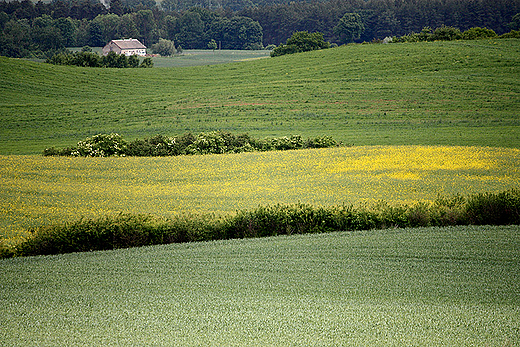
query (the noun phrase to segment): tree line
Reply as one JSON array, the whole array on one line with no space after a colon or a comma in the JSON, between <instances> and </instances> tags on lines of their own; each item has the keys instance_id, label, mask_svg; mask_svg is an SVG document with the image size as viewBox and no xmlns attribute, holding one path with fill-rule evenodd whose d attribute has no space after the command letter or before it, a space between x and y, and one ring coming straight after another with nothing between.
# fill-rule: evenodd
<instances>
[{"instance_id":1,"label":"tree line","mask_svg":"<svg viewBox=\"0 0 520 347\"><path fill-rule=\"evenodd\" d=\"M382 39L386 37L401 36L414 32L420 32L424 27L437 28L443 26L452 26L464 31L473 27L479 27L491 29L500 35L513 29L518 30L520 25L519 21L513 21L513 17L520 12L520 0L331 0L323 2L293 2L281 4L270 4L244 9L238 13L259 22L263 29L264 45L271 44L277 45L287 40L296 31L320 32L324 34L325 41L339 43L341 38L333 32L335 28L346 13L355 13L359 15L363 23L364 29L357 42L370 42L375 39Z\"/></svg>"},{"instance_id":2,"label":"tree line","mask_svg":"<svg viewBox=\"0 0 520 347\"><path fill-rule=\"evenodd\" d=\"M208 0L204 2L188 0L163 0L158 4L153 0L103 0L105 4L89 0L53 1L49 3L33 2L29 0L11 1L1 0L0 5L0 55L15 57L49 57L65 47L103 46L112 39L136 38L149 47L163 39L170 40L183 49L206 49L210 42L213 48L229 49L256 49L285 42L295 32L303 31L323 33L325 41L341 44L350 41L370 41L391 36L403 36L414 32L419 33L424 27L437 28L444 25L458 28L463 31L475 27L490 28L500 35L513 29L520 30L520 18L514 16L520 12L520 0L338 0L303 2L263 1L259 0L229 1ZM345 30L337 30L350 24L352 18L356 19L360 34L352 37L345 36Z\"/></svg>"},{"instance_id":3,"label":"tree line","mask_svg":"<svg viewBox=\"0 0 520 347\"><path fill-rule=\"evenodd\" d=\"M113 7L109 9L88 2L67 4L59 7L54 3L43 5L39 2L35 4L28 0L20 2L0 2L0 55L15 57L32 57L48 58L66 47L103 46L111 40L125 38L137 38L149 48L163 39L174 41L177 47L184 49L207 49L209 42L215 41L220 49L262 49L262 29L258 22L235 13L227 13L195 7L182 13L162 10L157 7L150 9L145 8L141 5L132 10L127 7L118 6L121 10L114 14Z\"/></svg>"}]
</instances>

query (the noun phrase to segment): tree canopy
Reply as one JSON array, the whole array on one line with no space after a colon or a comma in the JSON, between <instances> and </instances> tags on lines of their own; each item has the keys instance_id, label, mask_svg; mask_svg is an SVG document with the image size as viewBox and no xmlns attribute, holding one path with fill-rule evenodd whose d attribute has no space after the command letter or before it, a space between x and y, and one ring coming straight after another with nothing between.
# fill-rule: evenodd
<instances>
[{"instance_id":1,"label":"tree canopy","mask_svg":"<svg viewBox=\"0 0 520 347\"><path fill-rule=\"evenodd\" d=\"M359 39L361 35L365 29L362 19L360 15L356 13L346 13L339 21L337 25L333 29L334 34L339 38L340 43L347 43L354 42L355 39Z\"/></svg>"},{"instance_id":2,"label":"tree canopy","mask_svg":"<svg viewBox=\"0 0 520 347\"><path fill-rule=\"evenodd\" d=\"M330 47L330 43L323 40L323 34L318 32L310 33L306 31L299 31L301 32L296 32L287 40L286 44L282 44L274 49L271 53L272 57L302 52L322 49L326 49Z\"/></svg>"}]
</instances>

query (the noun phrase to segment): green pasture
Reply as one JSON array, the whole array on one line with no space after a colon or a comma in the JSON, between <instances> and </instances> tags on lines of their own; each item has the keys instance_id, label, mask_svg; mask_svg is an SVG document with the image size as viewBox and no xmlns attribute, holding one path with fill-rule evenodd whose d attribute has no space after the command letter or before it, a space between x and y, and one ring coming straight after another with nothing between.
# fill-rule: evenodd
<instances>
[{"instance_id":1,"label":"green pasture","mask_svg":"<svg viewBox=\"0 0 520 347\"><path fill-rule=\"evenodd\" d=\"M516 226L484 227L430 228L338 233L169 245L100 252L8 259L0 260L0 346L344 346L517 346L520 342L520 229Z\"/></svg>"},{"instance_id":2,"label":"green pasture","mask_svg":"<svg viewBox=\"0 0 520 347\"><path fill-rule=\"evenodd\" d=\"M130 139L162 134L167 135L216 130L246 132L258 137L297 134L307 137L330 135L345 143L359 145L464 145L503 147L520 147L518 110L520 105L520 40L509 39L384 45L356 45L280 57L206 66L142 69L106 69L56 66L0 57L0 154L37 154L46 147L71 145L92 134L116 132Z\"/></svg>"},{"instance_id":3,"label":"green pasture","mask_svg":"<svg viewBox=\"0 0 520 347\"><path fill-rule=\"evenodd\" d=\"M154 67L185 67L205 65L210 65L228 63L251 60L261 59L269 57L271 51L265 50L186 50L181 53L170 57L153 57Z\"/></svg>"}]
</instances>

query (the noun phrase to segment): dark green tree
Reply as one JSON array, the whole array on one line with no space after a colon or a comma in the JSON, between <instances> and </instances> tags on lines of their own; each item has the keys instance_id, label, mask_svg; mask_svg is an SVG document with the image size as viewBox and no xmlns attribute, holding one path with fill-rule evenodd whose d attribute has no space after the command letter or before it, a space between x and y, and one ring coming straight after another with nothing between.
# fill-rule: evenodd
<instances>
[{"instance_id":1,"label":"dark green tree","mask_svg":"<svg viewBox=\"0 0 520 347\"><path fill-rule=\"evenodd\" d=\"M512 17L512 20L509 24L508 22L508 27L512 30L520 30L520 13L518 13Z\"/></svg>"},{"instance_id":2,"label":"dark green tree","mask_svg":"<svg viewBox=\"0 0 520 347\"><path fill-rule=\"evenodd\" d=\"M318 32L312 33L306 31L302 31L293 33L291 37L287 41L285 45L283 44L275 48L271 53L271 57L282 56L280 55L290 54L308 51L331 48L329 42L324 41L323 34Z\"/></svg>"},{"instance_id":3,"label":"dark green tree","mask_svg":"<svg viewBox=\"0 0 520 347\"><path fill-rule=\"evenodd\" d=\"M110 7L109 9L110 13L117 14L115 15L121 16L124 14L124 10L122 1L120 0L111 0L110 3Z\"/></svg>"},{"instance_id":4,"label":"dark green tree","mask_svg":"<svg viewBox=\"0 0 520 347\"><path fill-rule=\"evenodd\" d=\"M102 27L101 27L100 23L96 22L91 22L89 28L89 40L88 44L93 47L98 47L103 46L108 42L104 42Z\"/></svg>"},{"instance_id":5,"label":"dark green tree","mask_svg":"<svg viewBox=\"0 0 520 347\"><path fill-rule=\"evenodd\" d=\"M120 17L119 18L119 22L117 30L117 36L120 38L135 38L139 36L139 32L137 28L136 24L134 20L134 16L131 14L126 14Z\"/></svg>"},{"instance_id":6,"label":"dark green tree","mask_svg":"<svg viewBox=\"0 0 520 347\"><path fill-rule=\"evenodd\" d=\"M153 34L157 28L157 26L152 10L140 10L134 14L134 20L137 27L139 31L139 37L142 41L145 46L151 46L154 41L159 39L157 38L154 39Z\"/></svg>"},{"instance_id":7,"label":"dark green tree","mask_svg":"<svg viewBox=\"0 0 520 347\"><path fill-rule=\"evenodd\" d=\"M174 55L176 50L175 47L174 42L166 39L160 38L158 43L152 45L152 49L153 53L158 54L162 56L170 56Z\"/></svg>"},{"instance_id":8,"label":"dark green tree","mask_svg":"<svg viewBox=\"0 0 520 347\"><path fill-rule=\"evenodd\" d=\"M346 13L339 21L337 25L333 29L334 34L338 39L340 43L347 43L354 42L355 39L359 39L361 35L365 29L361 16L357 13Z\"/></svg>"},{"instance_id":9,"label":"dark green tree","mask_svg":"<svg viewBox=\"0 0 520 347\"><path fill-rule=\"evenodd\" d=\"M76 27L73 20L69 17L67 18L61 17L54 21L54 26L59 29L67 47L72 47L76 45Z\"/></svg>"},{"instance_id":10,"label":"dark green tree","mask_svg":"<svg viewBox=\"0 0 520 347\"><path fill-rule=\"evenodd\" d=\"M180 45L184 48L200 48L204 47L204 41L203 37L204 31L204 23L199 12L187 11L178 21L177 28L177 32L175 36L175 42Z\"/></svg>"},{"instance_id":11,"label":"dark green tree","mask_svg":"<svg viewBox=\"0 0 520 347\"><path fill-rule=\"evenodd\" d=\"M138 68L140 63L139 59L137 55L130 55L132 56L128 57L128 67L133 68Z\"/></svg>"}]
</instances>

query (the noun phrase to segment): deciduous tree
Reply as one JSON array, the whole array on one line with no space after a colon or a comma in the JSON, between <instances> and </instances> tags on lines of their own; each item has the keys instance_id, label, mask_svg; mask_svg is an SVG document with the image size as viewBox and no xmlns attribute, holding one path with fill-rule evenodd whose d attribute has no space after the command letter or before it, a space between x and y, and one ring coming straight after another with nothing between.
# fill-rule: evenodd
<instances>
[{"instance_id":1,"label":"deciduous tree","mask_svg":"<svg viewBox=\"0 0 520 347\"><path fill-rule=\"evenodd\" d=\"M337 25L333 29L334 34L338 37L340 43L345 43L354 42L355 39L359 39L361 35L365 29L361 16L357 13L346 13L339 21Z\"/></svg>"}]
</instances>

